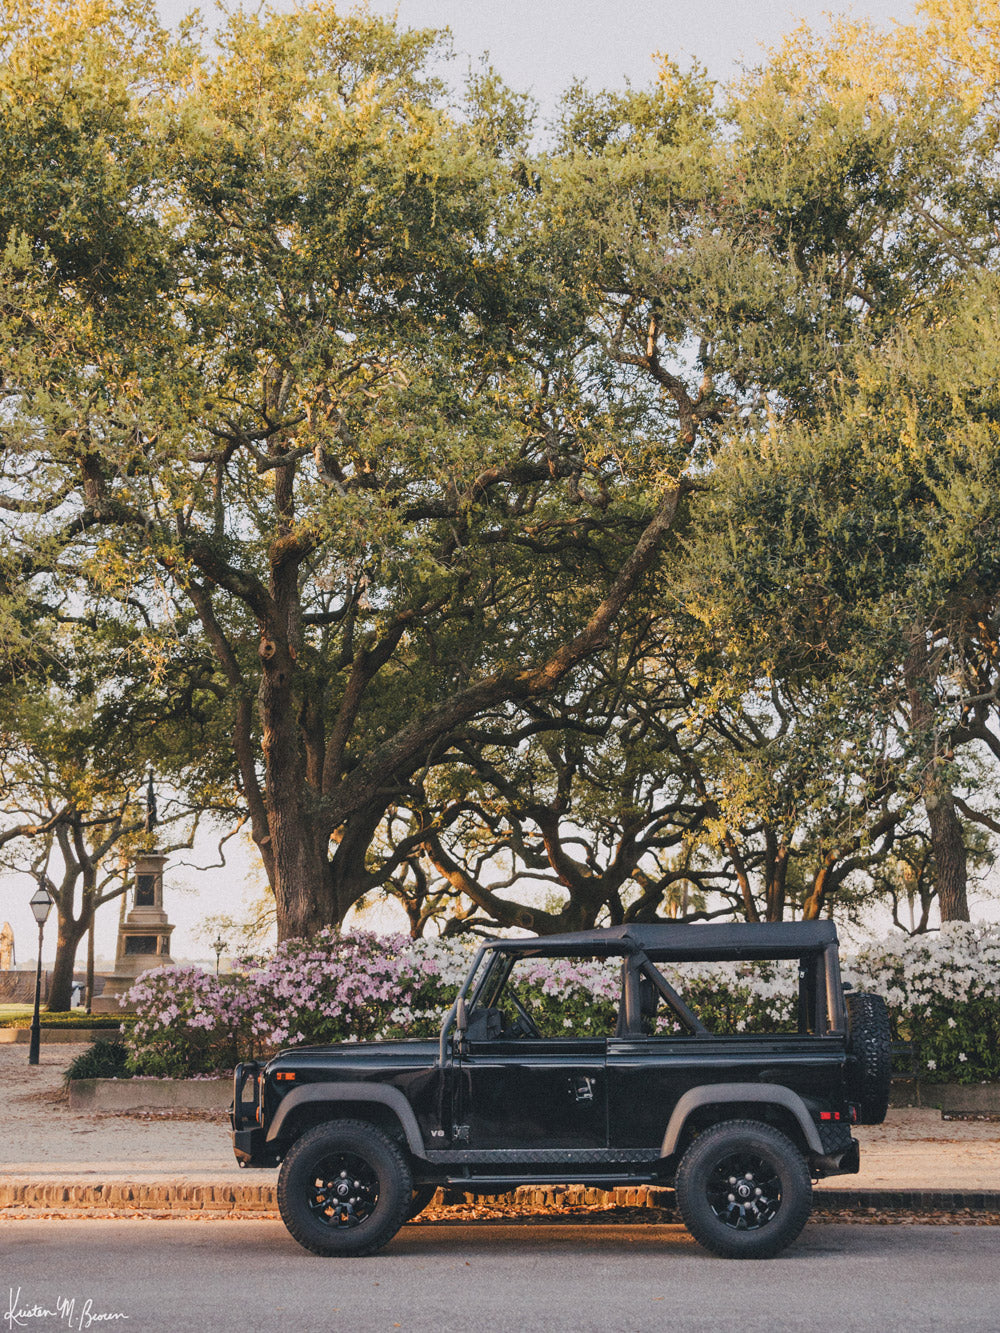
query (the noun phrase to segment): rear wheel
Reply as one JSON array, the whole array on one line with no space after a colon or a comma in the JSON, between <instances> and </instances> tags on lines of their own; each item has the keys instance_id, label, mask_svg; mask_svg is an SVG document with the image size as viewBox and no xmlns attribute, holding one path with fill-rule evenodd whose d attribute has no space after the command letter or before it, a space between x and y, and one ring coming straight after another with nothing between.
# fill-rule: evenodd
<instances>
[{"instance_id":1,"label":"rear wheel","mask_svg":"<svg viewBox=\"0 0 1000 1333\"><path fill-rule=\"evenodd\" d=\"M394 1236L407 1217L414 1196L410 1168L398 1146L380 1130L363 1122L345 1120L318 1126L298 1139L283 1161L278 1182L278 1209L289 1232L305 1249L320 1255L369 1255L379 1250Z\"/></svg>"},{"instance_id":2,"label":"rear wheel","mask_svg":"<svg viewBox=\"0 0 1000 1333\"><path fill-rule=\"evenodd\" d=\"M715 1125L697 1137L680 1162L675 1183L678 1206L687 1229L706 1249L724 1258L771 1258L787 1247L800 1233L811 1210L811 1184L808 1166L795 1144L777 1129L762 1122L734 1120Z\"/></svg>"}]
</instances>

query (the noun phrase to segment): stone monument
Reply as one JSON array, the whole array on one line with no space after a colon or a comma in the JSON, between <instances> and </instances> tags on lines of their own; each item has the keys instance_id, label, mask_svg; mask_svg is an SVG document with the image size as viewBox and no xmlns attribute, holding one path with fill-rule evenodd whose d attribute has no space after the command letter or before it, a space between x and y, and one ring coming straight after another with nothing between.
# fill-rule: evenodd
<instances>
[{"instance_id":1,"label":"stone monument","mask_svg":"<svg viewBox=\"0 0 1000 1333\"><path fill-rule=\"evenodd\" d=\"M92 1012L122 1012L119 997L129 989L139 974L150 969L174 964L169 951L171 934L174 928L163 909L163 870L167 857L155 847L136 856L133 869L132 908L122 920L119 929L114 973L106 979L102 994L93 1001ZM151 773L147 793L146 832L154 833L156 821L156 806Z\"/></svg>"},{"instance_id":2,"label":"stone monument","mask_svg":"<svg viewBox=\"0 0 1000 1333\"><path fill-rule=\"evenodd\" d=\"M0 932L0 971L8 971L13 969L15 965L14 936L12 928L8 922L4 922Z\"/></svg>"}]
</instances>

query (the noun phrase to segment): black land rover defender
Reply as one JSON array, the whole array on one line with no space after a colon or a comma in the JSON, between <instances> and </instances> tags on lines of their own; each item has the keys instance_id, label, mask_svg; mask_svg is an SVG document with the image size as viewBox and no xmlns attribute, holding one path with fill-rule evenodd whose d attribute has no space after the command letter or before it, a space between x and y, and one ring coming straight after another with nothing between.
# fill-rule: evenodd
<instances>
[{"instance_id":1,"label":"black land rover defender","mask_svg":"<svg viewBox=\"0 0 1000 1333\"><path fill-rule=\"evenodd\" d=\"M281 1166L277 1197L288 1231L305 1248L320 1255L365 1255L379 1249L444 1186L496 1194L524 1184L584 1182L601 1187L647 1183L674 1187L679 1211L692 1235L711 1252L733 1258L770 1258L796 1239L811 1210L811 1179L859 1170L859 1150L850 1125L882 1122L888 1106L890 1026L879 997L843 992L835 927L825 922L775 925L634 925L541 938L492 940L481 946L436 1041L405 1040L286 1049L263 1067L252 1061L237 1067L232 1117L235 1154L243 1167ZM700 1017L696 1000L684 998L680 964L779 964L793 974L795 1020L766 1035L727 1030ZM578 1035L566 1018L552 1031L550 1014L529 1001L541 958L552 968L579 969L581 960L602 960L609 977L593 1009L607 1015L607 1032Z\"/></svg>"}]
</instances>

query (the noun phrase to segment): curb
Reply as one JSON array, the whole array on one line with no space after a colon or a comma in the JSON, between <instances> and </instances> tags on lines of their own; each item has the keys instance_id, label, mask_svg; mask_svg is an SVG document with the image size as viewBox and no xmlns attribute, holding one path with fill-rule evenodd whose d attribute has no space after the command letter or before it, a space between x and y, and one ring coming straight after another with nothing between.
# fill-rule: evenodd
<instances>
[{"instance_id":1,"label":"curb","mask_svg":"<svg viewBox=\"0 0 1000 1333\"><path fill-rule=\"evenodd\" d=\"M97 1078L74 1080L69 1083L69 1106L72 1111L99 1112L157 1109L226 1111L232 1099L232 1078L214 1078L179 1080L160 1078L130 1078L116 1079Z\"/></svg>"},{"instance_id":2,"label":"curb","mask_svg":"<svg viewBox=\"0 0 1000 1333\"><path fill-rule=\"evenodd\" d=\"M139 1184L123 1181L92 1185L0 1183L0 1210L23 1210L43 1212L93 1212L132 1215L140 1213L276 1214L277 1192L275 1183L238 1185ZM504 1198L520 1207L529 1206L552 1209L584 1207L674 1209L674 1191L652 1186L620 1187L610 1190L579 1186L537 1188L525 1185L505 1196L478 1195L455 1189L439 1190L432 1203L438 1207L460 1204L484 1204L491 1201L501 1208ZM1000 1213L1000 1191L822 1189L813 1193L814 1212L873 1210L891 1212L937 1213L968 1212Z\"/></svg>"}]
</instances>

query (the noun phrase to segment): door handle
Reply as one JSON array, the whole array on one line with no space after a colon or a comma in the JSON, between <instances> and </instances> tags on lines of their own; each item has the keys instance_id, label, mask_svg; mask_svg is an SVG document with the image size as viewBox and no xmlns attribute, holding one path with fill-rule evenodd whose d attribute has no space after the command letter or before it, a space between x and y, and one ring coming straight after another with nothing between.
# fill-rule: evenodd
<instances>
[{"instance_id":1,"label":"door handle","mask_svg":"<svg viewBox=\"0 0 1000 1333\"><path fill-rule=\"evenodd\" d=\"M594 1098L594 1080L589 1077L582 1076L571 1078L570 1084L576 1102L592 1102Z\"/></svg>"}]
</instances>

